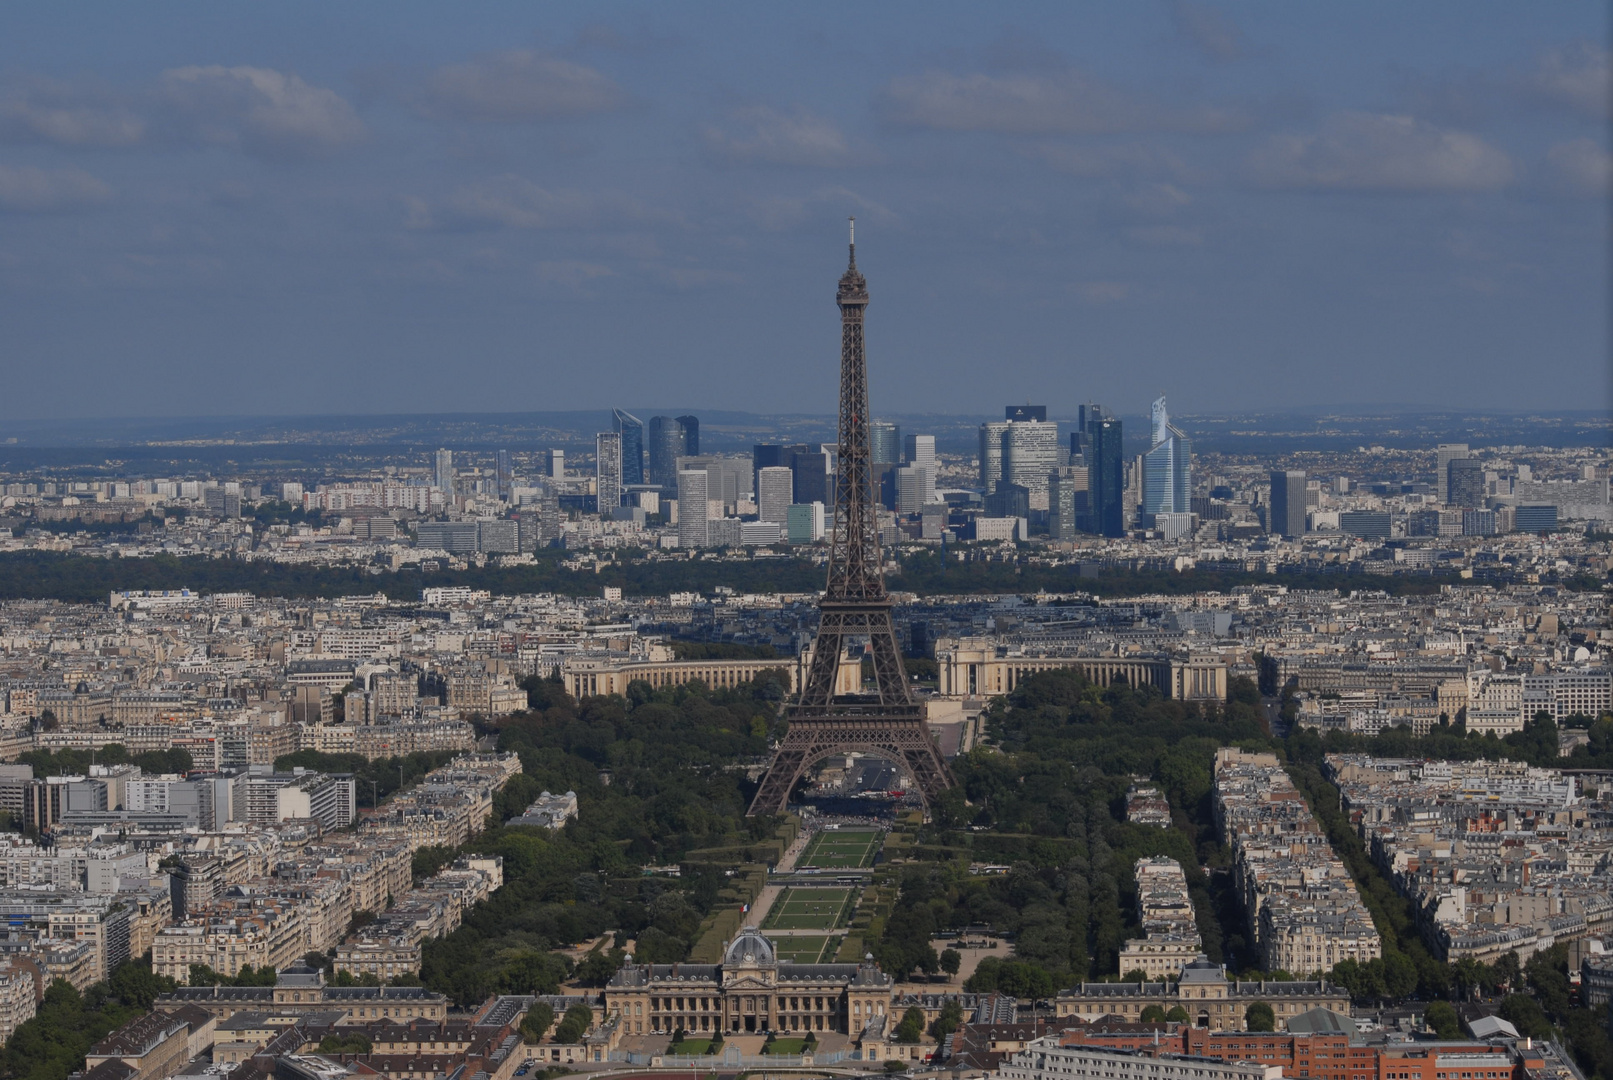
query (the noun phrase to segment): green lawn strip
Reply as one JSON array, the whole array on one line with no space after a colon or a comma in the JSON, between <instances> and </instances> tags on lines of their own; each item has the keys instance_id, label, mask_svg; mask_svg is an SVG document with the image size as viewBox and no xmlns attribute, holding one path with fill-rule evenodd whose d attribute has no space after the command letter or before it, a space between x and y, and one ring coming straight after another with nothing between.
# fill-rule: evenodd
<instances>
[{"instance_id":1,"label":"green lawn strip","mask_svg":"<svg viewBox=\"0 0 1613 1080\"><path fill-rule=\"evenodd\" d=\"M671 1046L667 1052L671 1054L688 1055L702 1055L707 1053L711 1043L711 1039L686 1039Z\"/></svg>"},{"instance_id":2,"label":"green lawn strip","mask_svg":"<svg viewBox=\"0 0 1613 1080\"><path fill-rule=\"evenodd\" d=\"M777 1055L800 1055L804 1046L804 1039L798 1038L777 1038L764 1048L767 1053Z\"/></svg>"}]
</instances>

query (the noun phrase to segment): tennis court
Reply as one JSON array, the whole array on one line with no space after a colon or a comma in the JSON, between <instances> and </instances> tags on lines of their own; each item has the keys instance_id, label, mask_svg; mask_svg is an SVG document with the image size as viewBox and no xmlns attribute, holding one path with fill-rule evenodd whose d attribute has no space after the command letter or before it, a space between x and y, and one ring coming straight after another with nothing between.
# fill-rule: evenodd
<instances>
[{"instance_id":1,"label":"tennis court","mask_svg":"<svg viewBox=\"0 0 1613 1080\"><path fill-rule=\"evenodd\" d=\"M837 936L793 936L772 938L778 958L783 962L808 964L832 962L838 953L842 938Z\"/></svg>"},{"instance_id":2,"label":"tennis court","mask_svg":"<svg viewBox=\"0 0 1613 1080\"><path fill-rule=\"evenodd\" d=\"M877 829L823 831L817 833L796 863L797 868L812 867L823 869L855 868L872 866L875 855L881 846L884 833Z\"/></svg>"},{"instance_id":3,"label":"tennis court","mask_svg":"<svg viewBox=\"0 0 1613 1080\"><path fill-rule=\"evenodd\" d=\"M796 930L832 930L841 926L852 910L854 889L848 888L786 888L773 904L763 925L763 929Z\"/></svg>"}]
</instances>

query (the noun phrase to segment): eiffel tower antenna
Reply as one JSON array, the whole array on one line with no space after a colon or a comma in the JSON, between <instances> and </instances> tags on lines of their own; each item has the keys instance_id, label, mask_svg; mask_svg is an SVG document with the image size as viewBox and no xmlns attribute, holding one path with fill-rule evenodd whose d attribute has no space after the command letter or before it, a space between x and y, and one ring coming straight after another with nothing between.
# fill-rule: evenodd
<instances>
[{"instance_id":1,"label":"eiffel tower antenna","mask_svg":"<svg viewBox=\"0 0 1613 1080\"><path fill-rule=\"evenodd\" d=\"M869 301L866 279L856 268L854 222L851 218L848 268L839 280L836 300L842 321L838 464L835 480L835 516L826 589L819 602L820 626L798 704L790 712L790 728L769 766L749 811L753 814L783 812L796 783L810 767L833 753L862 752L904 765L927 807L953 782L926 726L923 706L912 698L892 624L892 602L884 587L877 518L874 505L863 315ZM872 658L878 693L837 693L842 656L853 638L863 639Z\"/></svg>"}]
</instances>

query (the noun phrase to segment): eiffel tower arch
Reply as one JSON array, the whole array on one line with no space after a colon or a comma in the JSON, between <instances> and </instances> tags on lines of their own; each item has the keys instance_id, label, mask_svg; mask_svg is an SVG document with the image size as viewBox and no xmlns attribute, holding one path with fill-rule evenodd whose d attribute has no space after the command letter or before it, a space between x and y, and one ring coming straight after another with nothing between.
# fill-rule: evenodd
<instances>
[{"instance_id":1,"label":"eiffel tower arch","mask_svg":"<svg viewBox=\"0 0 1613 1080\"><path fill-rule=\"evenodd\" d=\"M826 590L819 601L820 623L809 670L796 705L789 711L789 728L764 777L748 813L782 813L797 782L809 768L831 754L857 752L883 757L904 766L928 809L953 782L926 724L923 707L911 695L892 621L892 601L885 589L874 499L863 317L869 300L866 279L856 268L853 218L848 270L840 278L836 299L843 319L838 430L840 440L835 482L835 517ZM873 661L877 693L836 694L840 660L848 644L861 640Z\"/></svg>"}]
</instances>

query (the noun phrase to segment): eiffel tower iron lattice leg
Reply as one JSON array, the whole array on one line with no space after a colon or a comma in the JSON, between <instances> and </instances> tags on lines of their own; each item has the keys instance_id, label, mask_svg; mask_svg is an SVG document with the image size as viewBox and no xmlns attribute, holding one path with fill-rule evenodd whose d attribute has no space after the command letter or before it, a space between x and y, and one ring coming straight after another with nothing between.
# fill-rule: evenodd
<instances>
[{"instance_id":1,"label":"eiffel tower iron lattice leg","mask_svg":"<svg viewBox=\"0 0 1613 1080\"><path fill-rule=\"evenodd\" d=\"M849 266L839 283L837 302L842 314L842 342L838 458L835 487L835 515L827 588L819 603L820 625L808 674L797 705L790 710L790 726L765 775L749 810L750 814L783 812L794 788L807 769L831 754L861 752L885 758L905 767L928 808L953 782L926 724L923 706L911 697L891 617L892 603L883 584L877 517L872 496L873 477L863 325L868 296L865 278L856 269L853 231ZM836 694L841 661L852 639L864 639L873 662L878 694Z\"/></svg>"}]
</instances>

